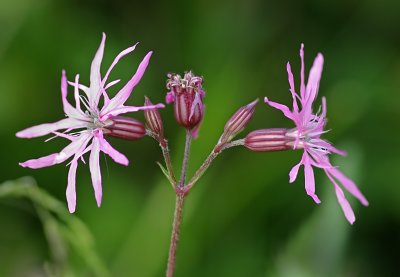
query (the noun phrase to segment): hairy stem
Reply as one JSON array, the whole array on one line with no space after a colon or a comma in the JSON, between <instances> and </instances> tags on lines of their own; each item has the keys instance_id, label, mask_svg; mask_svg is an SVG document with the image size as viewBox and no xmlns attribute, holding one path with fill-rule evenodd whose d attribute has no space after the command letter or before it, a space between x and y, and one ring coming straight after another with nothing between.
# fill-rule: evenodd
<instances>
[{"instance_id":1,"label":"hairy stem","mask_svg":"<svg viewBox=\"0 0 400 277\"><path fill-rule=\"evenodd\" d=\"M165 139L164 139L162 144L160 141L160 146L162 150L163 155L165 162L169 175L176 185L176 179L173 168L169 150L168 145L168 141Z\"/></svg>"},{"instance_id":2,"label":"hairy stem","mask_svg":"<svg viewBox=\"0 0 400 277\"><path fill-rule=\"evenodd\" d=\"M175 208L173 224L172 229L171 239L169 253L167 268L166 276L168 277L172 277L174 274L175 265L176 257L177 245L179 238L180 231L180 227L182 220L182 216L184 201L185 196L182 194L178 194L176 197L176 201Z\"/></svg>"},{"instance_id":3,"label":"hairy stem","mask_svg":"<svg viewBox=\"0 0 400 277\"><path fill-rule=\"evenodd\" d=\"M181 175L178 185L179 188L183 188L185 184L188 163L190 151L190 147L192 138L191 132L190 130L186 130L186 134L185 147L183 160L182 164Z\"/></svg>"}]
</instances>

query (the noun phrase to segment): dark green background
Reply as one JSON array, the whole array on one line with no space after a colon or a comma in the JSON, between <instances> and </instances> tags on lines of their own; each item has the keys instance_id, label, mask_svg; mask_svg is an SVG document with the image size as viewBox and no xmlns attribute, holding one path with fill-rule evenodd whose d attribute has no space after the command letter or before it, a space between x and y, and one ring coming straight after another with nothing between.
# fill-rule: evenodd
<instances>
[{"instance_id":1,"label":"dark green background","mask_svg":"<svg viewBox=\"0 0 400 277\"><path fill-rule=\"evenodd\" d=\"M300 43L304 41L307 73L317 52L324 53L325 63L319 94L327 97L330 132L324 137L349 153L347 158L332 157L332 162L356 182L369 200L371 206L364 208L350 196L357 219L353 227L347 223L335 198L333 187L322 172L316 171L317 192L323 203L318 207L305 193L302 172L294 184L288 184L288 172L301 156L301 152L255 153L239 148L230 149L218 158L188 198L178 252L176 276L394 276L400 274L400 153L399 149L400 85L400 1L266 1L258 0L236 1L100 1L0 0L0 138L2 151L0 182L29 175L36 179L40 187L64 202L67 174L65 164L37 170L21 168L17 162L59 151L67 142L61 138L44 143L42 139L22 140L15 137L17 131L36 124L55 121L63 117L60 95L61 70L66 69L70 79L79 72L83 83L88 85L90 64L104 30L107 34L103 72L120 51L140 40L137 50L119 63L112 76L126 81L133 74L140 59L150 50L155 51L148 69L128 103L141 106L145 94L155 102L164 102L166 73L191 70L205 77L206 112L199 139L194 141L189 170L191 175L215 144L227 119L241 106L264 96L289 105L291 100L285 66L290 59L297 82L300 65L298 54ZM175 195L154 162L163 160L157 145L150 137L137 142L110 140L115 147L128 156L132 163L126 168L102 158L104 196L101 210L96 207L87 166L79 166L77 178L77 216L86 223L96 239L96 249L113 276L162 276L165 270ZM50 256L42 226L30 203L26 200L0 199L0 276L31 276L43 274L43 264ZM184 132L173 120L171 106L161 110L176 169L180 169ZM259 128L293 126L280 113L260 102L253 120L244 133ZM84 264L71 250L67 263L78 275L89 276ZM130 116L144 118L140 112Z\"/></svg>"}]
</instances>

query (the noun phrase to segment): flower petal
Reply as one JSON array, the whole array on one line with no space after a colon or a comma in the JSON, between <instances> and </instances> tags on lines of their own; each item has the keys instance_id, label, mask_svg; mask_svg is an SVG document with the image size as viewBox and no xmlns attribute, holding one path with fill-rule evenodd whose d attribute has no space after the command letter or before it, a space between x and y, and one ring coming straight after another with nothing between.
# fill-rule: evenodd
<instances>
[{"instance_id":1,"label":"flower petal","mask_svg":"<svg viewBox=\"0 0 400 277\"><path fill-rule=\"evenodd\" d=\"M353 211L342 190L337 184L331 175L327 171L327 175L331 182L334 184L335 188L336 195L339 203L343 211L346 218L350 223L351 224L353 224L355 220L355 216Z\"/></svg>"},{"instance_id":2,"label":"flower petal","mask_svg":"<svg viewBox=\"0 0 400 277\"><path fill-rule=\"evenodd\" d=\"M20 138L31 138L43 136L60 129L73 129L86 127L87 123L83 121L70 118L66 118L59 121L52 123L47 123L34 126L23 130L16 133L16 136Z\"/></svg>"},{"instance_id":3,"label":"flower petal","mask_svg":"<svg viewBox=\"0 0 400 277\"><path fill-rule=\"evenodd\" d=\"M162 104L160 102L159 104L146 106L122 106L118 108L114 109L108 113L106 115L102 116L102 120L105 120L112 116L117 116L117 115L131 112L135 112L141 110L146 110L158 108L162 108L166 107Z\"/></svg>"},{"instance_id":4,"label":"flower petal","mask_svg":"<svg viewBox=\"0 0 400 277\"><path fill-rule=\"evenodd\" d=\"M74 159L71 163L69 170L68 177L68 183L66 191L66 196L68 204L68 208L70 213L74 213L76 208L76 172L78 163L77 159Z\"/></svg>"},{"instance_id":5,"label":"flower petal","mask_svg":"<svg viewBox=\"0 0 400 277\"><path fill-rule=\"evenodd\" d=\"M109 76L109 75L114 67L119 61L121 58L133 51L134 51L138 43L136 43L136 44L124 50L119 54L117 56L112 63L104 77L102 81L103 86L104 86Z\"/></svg>"},{"instance_id":6,"label":"flower petal","mask_svg":"<svg viewBox=\"0 0 400 277\"><path fill-rule=\"evenodd\" d=\"M293 167L290 171L289 174L289 182L292 183L296 180L300 166L303 164L303 157L300 162L294 166Z\"/></svg>"},{"instance_id":7,"label":"flower petal","mask_svg":"<svg viewBox=\"0 0 400 277\"><path fill-rule=\"evenodd\" d=\"M58 153L51 154L47 156L36 159L32 159L27 161L19 164L23 167L28 167L34 169L46 167L61 163L63 162L73 155L80 152L82 147L84 149L92 136L90 133L83 133L80 137L73 141L68 145L64 149Z\"/></svg>"},{"instance_id":8,"label":"flower petal","mask_svg":"<svg viewBox=\"0 0 400 277\"><path fill-rule=\"evenodd\" d=\"M89 103L91 107L93 107L97 106L98 102L98 100L102 84L100 68L103 57L106 37L105 33L102 34L102 39L99 47L96 53L91 65L90 76L90 92L88 96L89 98Z\"/></svg>"},{"instance_id":9,"label":"flower petal","mask_svg":"<svg viewBox=\"0 0 400 277\"><path fill-rule=\"evenodd\" d=\"M171 91L167 93L166 96L166 103L169 104L174 102L175 100L175 96L174 92Z\"/></svg>"},{"instance_id":10,"label":"flower petal","mask_svg":"<svg viewBox=\"0 0 400 277\"><path fill-rule=\"evenodd\" d=\"M292 73L290 64L288 61L287 66L287 70L289 83L290 87L290 91L292 95L293 105L293 112L298 113L298 109L297 98L298 96L295 90L294 82L294 78Z\"/></svg>"},{"instance_id":11,"label":"flower petal","mask_svg":"<svg viewBox=\"0 0 400 277\"><path fill-rule=\"evenodd\" d=\"M35 169L51 166L57 163L57 160L61 160L57 157L59 157L59 153L55 153L36 159L32 159L18 164L21 165L19 166Z\"/></svg>"},{"instance_id":12,"label":"flower petal","mask_svg":"<svg viewBox=\"0 0 400 277\"><path fill-rule=\"evenodd\" d=\"M300 50L301 64L301 77L300 92L301 98L304 99L305 94L305 90L304 73L304 45L302 42Z\"/></svg>"},{"instance_id":13,"label":"flower petal","mask_svg":"<svg viewBox=\"0 0 400 277\"><path fill-rule=\"evenodd\" d=\"M336 168L331 168L326 170L335 178L340 181L345 188L355 197L365 206L366 206L370 205L368 201L358 188L354 182L347 177L340 171Z\"/></svg>"},{"instance_id":14,"label":"flower petal","mask_svg":"<svg viewBox=\"0 0 400 277\"><path fill-rule=\"evenodd\" d=\"M309 159L309 158L305 153L304 164L305 186L306 192L312 199L313 197L314 202L318 204L322 202L320 200L318 197L315 193L315 182L314 173L311 165Z\"/></svg>"},{"instance_id":15,"label":"flower petal","mask_svg":"<svg viewBox=\"0 0 400 277\"><path fill-rule=\"evenodd\" d=\"M152 52L149 52L144 58L138 67L137 71L134 75L123 88L119 91L115 97L110 100L108 104L104 106L101 113L105 115L111 112L115 109L121 107L126 101L128 99L134 88L138 83L142 77L148 65Z\"/></svg>"},{"instance_id":16,"label":"flower petal","mask_svg":"<svg viewBox=\"0 0 400 277\"><path fill-rule=\"evenodd\" d=\"M306 106L311 107L311 106L317 95L319 87L320 80L323 68L324 59L321 53L318 53L317 57L315 59L312 67L310 71L306 89L306 92L303 105Z\"/></svg>"},{"instance_id":17,"label":"flower petal","mask_svg":"<svg viewBox=\"0 0 400 277\"><path fill-rule=\"evenodd\" d=\"M126 158L127 157L115 149L106 141L102 135L98 137L100 145L100 150L102 151L111 157L114 161L118 163L126 166L129 164L129 160Z\"/></svg>"},{"instance_id":18,"label":"flower petal","mask_svg":"<svg viewBox=\"0 0 400 277\"><path fill-rule=\"evenodd\" d=\"M68 83L65 70L63 70L62 73L61 83L61 87L62 99L63 107L65 114L69 116L69 117L80 118L82 117L82 113L81 113L70 104L67 99L68 89Z\"/></svg>"},{"instance_id":19,"label":"flower petal","mask_svg":"<svg viewBox=\"0 0 400 277\"><path fill-rule=\"evenodd\" d=\"M92 182L92 183L94 190L96 200L98 207L100 207L102 198L102 181L100 167L99 159L100 147L100 143L97 137L95 135L92 142L91 151L89 159L89 166L91 174Z\"/></svg>"},{"instance_id":20,"label":"flower petal","mask_svg":"<svg viewBox=\"0 0 400 277\"><path fill-rule=\"evenodd\" d=\"M272 107L275 108L279 110L288 118L292 120L294 120L294 118L293 114L289 109L288 107L282 104L276 103L278 102L269 101L269 100L266 96L263 101Z\"/></svg>"}]
</instances>

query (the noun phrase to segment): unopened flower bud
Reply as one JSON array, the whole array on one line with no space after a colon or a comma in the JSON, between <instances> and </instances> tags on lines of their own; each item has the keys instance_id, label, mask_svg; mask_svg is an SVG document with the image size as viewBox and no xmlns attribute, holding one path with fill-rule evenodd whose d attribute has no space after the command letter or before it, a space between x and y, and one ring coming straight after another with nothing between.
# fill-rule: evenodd
<instances>
[{"instance_id":1,"label":"unopened flower bud","mask_svg":"<svg viewBox=\"0 0 400 277\"><path fill-rule=\"evenodd\" d=\"M105 126L102 128L104 133L109 136L114 137L120 138L128 140L137 140L142 138L145 134L145 127L143 123L136 119L131 118L122 116L116 116L110 118L105 122Z\"/></svg>"},{"instance_id":2,"label":"unopened flower bud","mask_svg":"<svg viewBox=\"0 0 400 277\"><path fill-rule=\"evenodd\" d=\"M293 149L292 144L293 146L293 139L289 138L286 134L288 130L283 128L277 128L275 129L263 129L257 130L252 132L247 135L244 142L244 146L253 151L260 152L264 152L279 151Z\"/></svg>"},{"instance_id":3,"label":"unopened flower bud","mask_svg":"<svg viewBox=\"0 0 400 277\"><path fill-rule=\"evenodd\" d=\"M256 100L247 105L242 107L238 109L234 115L229 119L224 128L224 132L221 137L220 139L220 143L225 143L230 141L231 140L239 133L244 129L251 119L254 113L256 104L257 104L258 100L257 98Z\"/></svg>"},{"instance_id":4,"label":"unopened flower bud","mask_svg":"<svg viewBox=\"0 0 400 277\"><path fill-rule=\"evenodd\" d=\"M163 129L163 124L161 116L158 110L159 109L147 109L149 110L144 110L144 114L147 128L152 131L155 135L157 135L160 140L164 138ZM145 97L145 101L144 106L150 106L154 104L150 101L148 97Z\"/></svg>"},{"instance_id":5,"label":"unopened flower bud","mask_svg":"<svg viewBox=\"0 0 400 277\"><path fill-rule=\"evenodd\" d=\"M168 74L167 89L171 91L167 93L166 102L169 103L174 102L174 113L176 121L182 126L190 130L198 126L202 119L204 111L203 98L205 93L202 87L202 78L194 75L191 71L185 73L183 78L178 74Z\"/></svg>"}]
</instances>

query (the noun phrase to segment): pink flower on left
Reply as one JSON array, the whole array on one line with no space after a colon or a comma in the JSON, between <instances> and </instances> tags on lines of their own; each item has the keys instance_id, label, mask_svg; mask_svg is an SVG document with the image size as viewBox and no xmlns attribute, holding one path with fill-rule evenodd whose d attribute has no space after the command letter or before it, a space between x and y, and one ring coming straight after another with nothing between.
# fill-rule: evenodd
<instances>
[{"instance_id":1,"label":"pink flower on left","mask_svg":"<svg viewBox=\"0 0 400 277\"><path fill-rule=\"evenodd\" d=\"M163 108L163 104L148 106L128 106L124 105L143 75L148 65L152 52L148 53L141 62L136 72L133 76L111 100L106 90L120 81L116 80L106 83L110 73L121 58L134 50L137 44L121 52L114 60L104 76L101 76L100 69L103 56L106 36L103 32L102 40L91 65L90 74L90 87L79 84L79 76L77 74L74 82L69 82L63 69L61 81L61 92L63 108L66 118L53 123L47 123L31 127L21 131L15 135L20 138L32 138L47 135L51 133L58 137L64 137L72 142L60 151L37 159L32 159L19 164L22 166L34 169L50 166L61 163L72 157L69 163L68 183L66 193L69 211L73 213L76 208L76 172L79 159L85 162L83 156L90 151L89 164L94 192L97 204L100 208L102 197L102 180L99 160L100 152L107 154L117 163L127 166L129 162L126 157L115 149L105 140L104 135L115 132L122 135L113 135L121 137L125 136L130 139L144 135L144 128L140 122L130 118L118 116L125 113L148 109ZM67 100L68 84L74 88L75 107L71 105ZM98 108L101 97L103 106ZM117 125L124 129L115 130Z\"/></svg>"}]
</instances>

